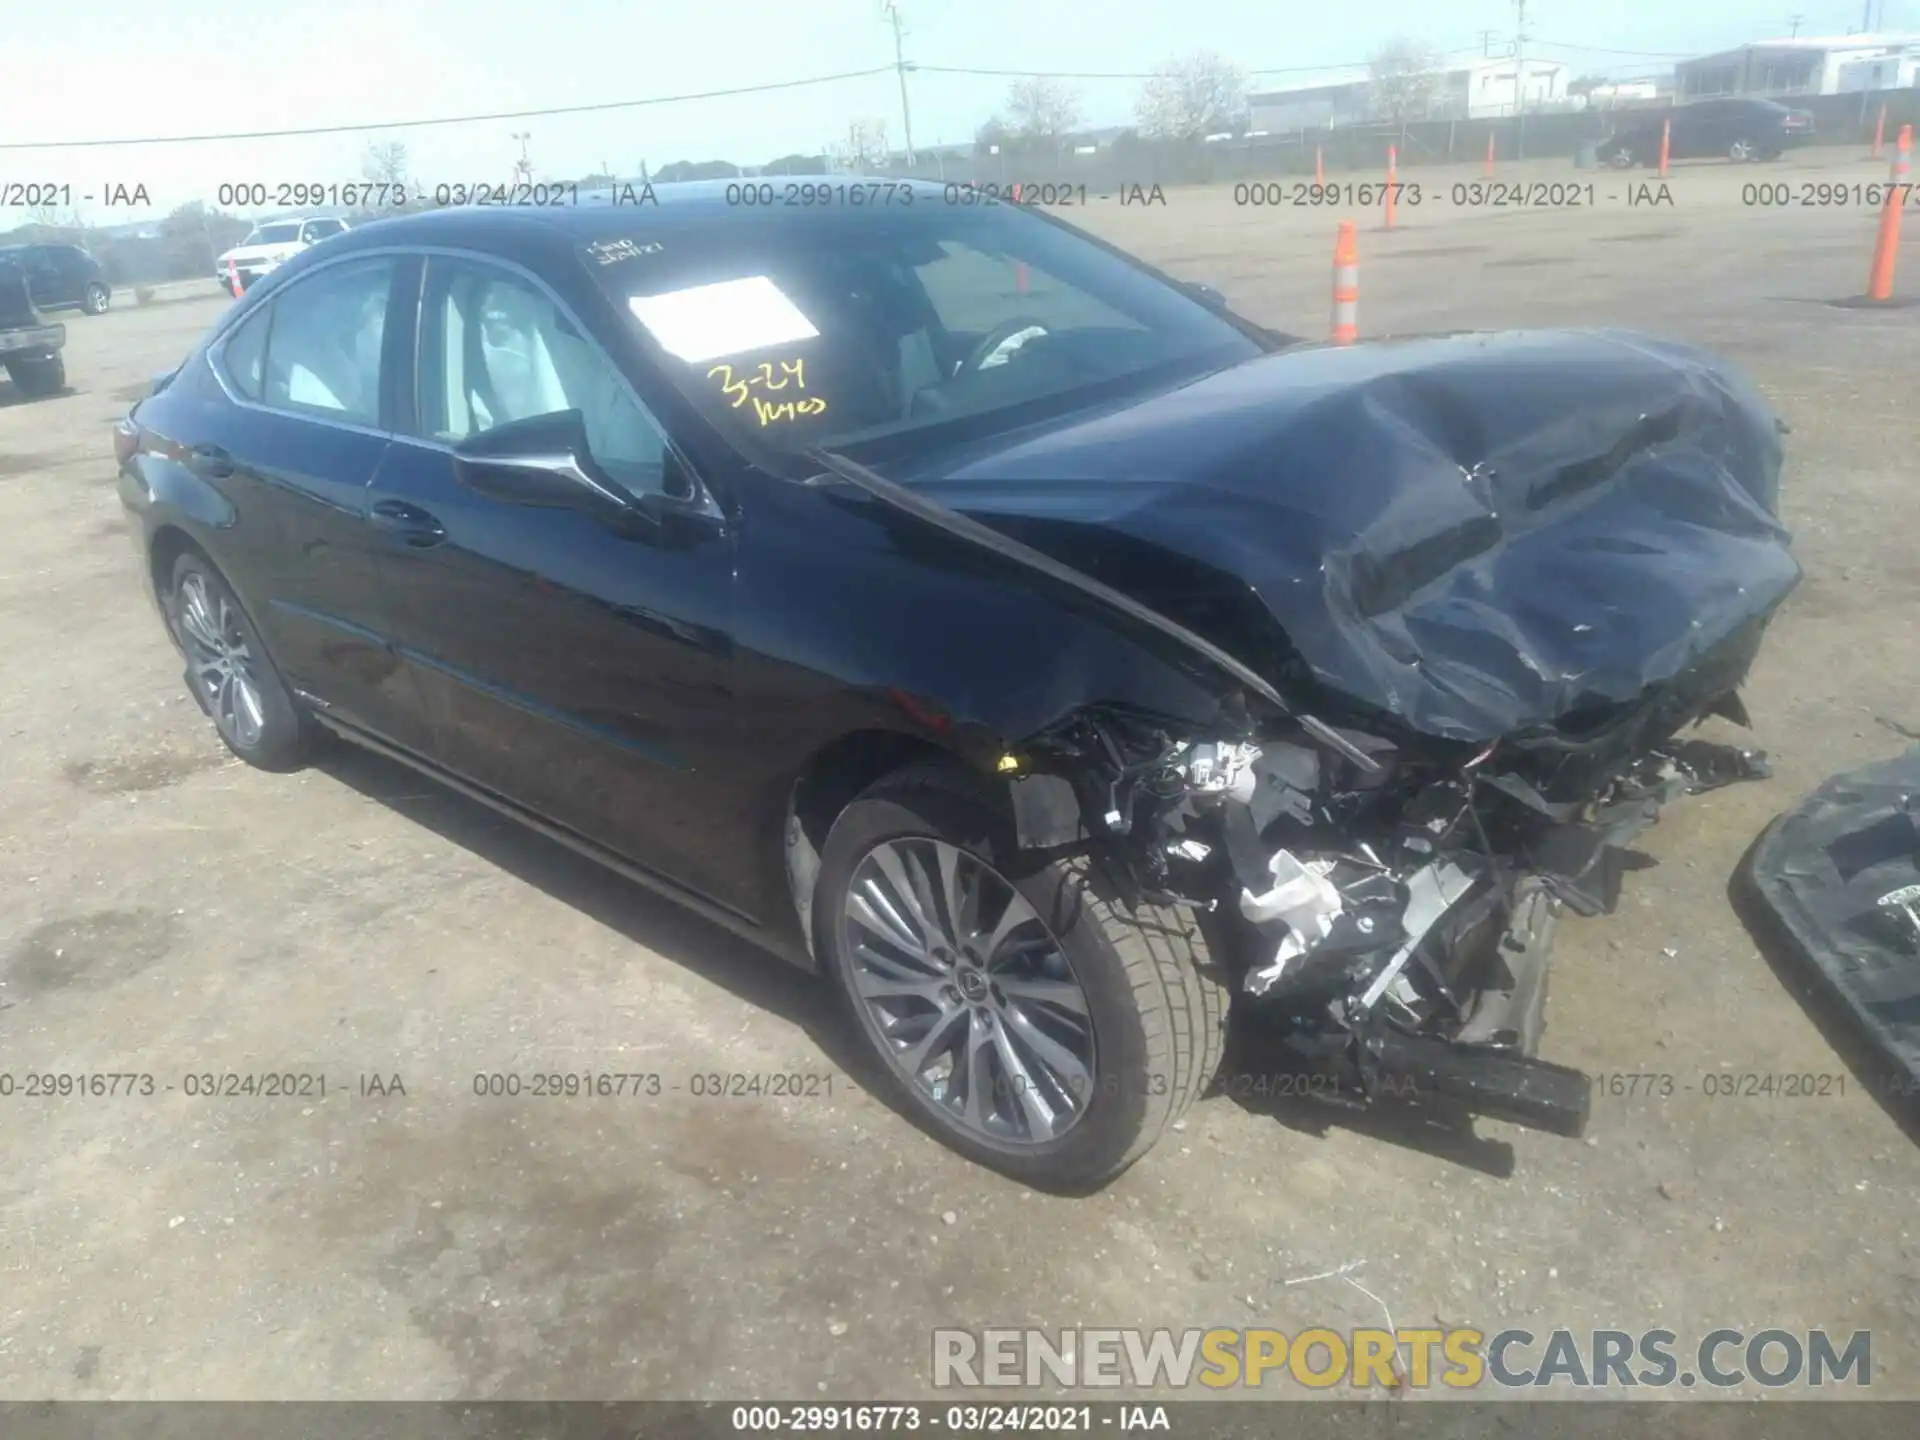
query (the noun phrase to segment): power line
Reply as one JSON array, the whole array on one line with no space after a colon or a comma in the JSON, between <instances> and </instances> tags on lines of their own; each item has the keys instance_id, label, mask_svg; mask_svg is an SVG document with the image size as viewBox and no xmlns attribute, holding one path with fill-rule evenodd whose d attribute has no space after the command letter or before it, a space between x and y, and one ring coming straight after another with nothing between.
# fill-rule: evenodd
<instances>
[{"instance_id":1,"label":"power line","mask_svg":"<svg viewBox=\"0 0 1920 1440\"><path fill-rule=\"evenodd\" d=\"M1601 54L1613 54L1658 59L1691 59L1697 52L1656 52L1580 44L1546 41L1533 36L1528 36L1530 42L1550 49L1584 51Z\"/></svg>"},{"instance_id":2,"label":"power line","mask_svg":"<svg viewBox=\"0 0 1920 1440\"><path fill-rule=\"evenodd\" d=\"M1159 78L1159 71L1116 72L1048 71L914 64L908 68L922 72L1010 78L1101 80L1143 80ZM1276 67L1236 67L1242 75L1253 76L1321 73L1340 70L1365 69L1371 65L1371 59L1306 66ZM1477 53L1476 47L1465 47L1442 53L1442 57Z\"/></svg>"},{"instance_id":3,"label":"power line","mask_svg":"<svg viewBox=\"0 0 1920 1440\"><path fill-rule=\"evenodd\" d=\"M589 113L784 90L890 73L894 66L879 67L786 81L669 96L448 117L216 134L34 142L0 141L0 150L99 148L126 145L175 144L282 138L420 128L439 125L503 121Z\"/></svg>"}]
</instances>

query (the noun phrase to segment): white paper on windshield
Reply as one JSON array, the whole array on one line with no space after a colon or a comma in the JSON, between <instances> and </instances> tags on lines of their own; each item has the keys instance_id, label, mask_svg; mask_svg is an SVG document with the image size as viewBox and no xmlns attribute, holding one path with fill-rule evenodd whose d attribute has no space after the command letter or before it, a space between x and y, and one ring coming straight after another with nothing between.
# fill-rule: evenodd
<instances>
[{"instance_id":1,"label":"white paper on windshield","mask_svg":"<svg viewBox=\"0 0 1920 1440\"><path fill-rule=\"evenodd\" d=\"M668 352L688 363L697 363L816 337L820 332L769 277L755 276L682 289L658 295L629 297L630 310Z\"/></svg>"}]
</instances>

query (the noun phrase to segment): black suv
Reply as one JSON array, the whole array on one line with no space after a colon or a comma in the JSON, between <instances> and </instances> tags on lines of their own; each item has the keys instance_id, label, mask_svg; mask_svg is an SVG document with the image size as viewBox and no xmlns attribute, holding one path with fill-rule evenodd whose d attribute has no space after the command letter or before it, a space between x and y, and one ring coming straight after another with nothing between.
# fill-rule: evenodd
<instances>
[{"instance_id":1,"label":"black suv","mask_svg":"<svg viewBox=\"0 0 1920 1440\"><path fill-rule=\"evenodd\" d=\"M34 304L42 310L76 308L89 315L103 314L110 306L111 286L100 263L81 246L66 244L35 244L0 248L0 259L11 260L25 272Z\"/></svg>"},{"instance_id":2,"label":"black suv","mask_svg":"<svg viewBox=\"0 0 1920 1440\"><path fill-rule=\"evenodd\" d=\"M1695 102L1658 115L1605 140L1598 149L1602 160L1618 168L1658 163L1663 123L1670 119L1669 158L1676 160L1723 156L1736 163L1779 158L1790 146L1807 143L1815 133L1812 115L1769 100L1750 98L1726 98Z\"/></svg>"}]
</instances>

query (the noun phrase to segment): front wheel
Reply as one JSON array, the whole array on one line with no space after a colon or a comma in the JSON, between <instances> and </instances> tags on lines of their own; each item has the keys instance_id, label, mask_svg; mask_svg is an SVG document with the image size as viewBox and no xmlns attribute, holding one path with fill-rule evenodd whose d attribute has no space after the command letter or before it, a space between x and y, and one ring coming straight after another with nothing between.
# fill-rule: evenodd
<instances>
[{"instance_id":1,"label":"front wheel","mask_svg":"<svg viewBox=\"0 0 1920 1440\"><path fill-rule=\"evenodd\" d=\"M1617 145L1607 149L1605 153L1607 163L1613 168L1623 170L1632 168L1636 163L1636 155L1631 146Z\"/></svg>"},{"instance_id":2,"label":"front wheel","mask_svg":"<svg viewBox=\"0 0 1920 1440\"><path fill-rule=\"evenodd\" d=\"M231 752L250 765L269 771L293 770L303 764L311 747L307 727L290 692L280 678L254 626L222 576L201 556L189 551L176 561L166 609L168 618L188 662L186 678L189 688Z\"/></svg>"},{"instance_id":3,"label":"front wheel","mask_svg":"<svg viewBox=\"0 0 1920 1440\"><path fill-rule=\"evenodd\" d=\"M917 767L879 782L838 817L824 847L815 900L816 948L884 1085L921 1124L954 1150L1040 1189L1082 1194L1109 1182L1141 1156L1210 1083L1224 1047L1227 998L1193 919L1179 910L1130 905L1090 860L1024 862L1014 854L1010 824L963 773L942 767Z\"/></svg>"},{"instance_id":4,"label":"front wheel","mask_svg":"<svg viewBox=\"0 0 1920 1440\"><path fill-rule=\"evenodd\" d=\"M106 285L96 282L88 285L83 295L81 307L87 315L97 315L105 313L110 304L110 290Z\"/></svg>"}]
</instances>

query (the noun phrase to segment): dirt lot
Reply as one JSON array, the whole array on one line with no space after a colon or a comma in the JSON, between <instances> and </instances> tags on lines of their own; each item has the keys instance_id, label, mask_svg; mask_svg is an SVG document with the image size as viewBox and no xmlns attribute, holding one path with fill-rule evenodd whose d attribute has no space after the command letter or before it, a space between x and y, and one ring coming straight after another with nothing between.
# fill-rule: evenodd
<instances>
[{"instance_id":1,"label":"dirt lot","mask_svg":"<svg viewBox=\"0 0 1920 1440\"><path fill-rule=\"evenodd\" d=\"M1920 311L1830 308L1863 288L1875 220L1863 208L1743 206L1742 181L1884 178L1860 157L1828 155L1763 167L1677 167L1670 206L1628 205L1632 177L1541 167L1538 179L1595 181L1598 205L1550 212L1445 204L1455 173L1430 170L1391 234L1364 217L1361 331L1618 323L1713 346L1746 366L1791 425L1785 507L1809 578L1779 619L1746 696L1778 777L1678 804L1643 843L1659 866L1632 876L1619 915L1563 926L1545 1054L1594 1071L1673 1074L1672 1098L1601 1098L1585 1143L1481 1123L1477 1140L1257 1096L1243 1066L1139 1167L1094 1199L1042 1198L959 1161L846 1080L827 1008L809 982L708 926L383 761L353 755L289 778L231 763L190 701L141 586L113 487L108 425L227 303L215 296L69 319L71 394L28 404L0 383L0 1045L4 1072L153 1072L161 1093L141 1099L0 1100L0 1397L848 1397L922 1393L934 1325L1379 1325L1577 1327L1873 1330L1874 1395L1920 1397L1920 1155L1758 951L1727 903L1727 877L1764 822L1834 769L1902 747L1893 725L1920 732L1920 566L1912 536ZM1091 206L1083 221L1283 330L1324 334L1335 210L1252 209L1217 191L1170 193L1165 207ZM476 1072L658 1070L682 1092L638 1103L476 1098ZM324 1100L204 1099L183 1093L190 1072L324 1071ZM832 1095L794 1100L695 1098L693 1075L783 1070L833 1078ZM1805 1099L1707 1097L1701 1076L1750 1072L1845 1076L1845 1093ZM1288 1284L1358 1262L1371 1299L1340 1278ZM359 1076L399 1077L405 1095L359 1094ZM1902 283L1920 295L1912 217Z\"/></svg>"}]
</instances>

